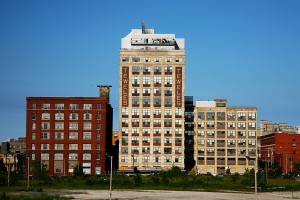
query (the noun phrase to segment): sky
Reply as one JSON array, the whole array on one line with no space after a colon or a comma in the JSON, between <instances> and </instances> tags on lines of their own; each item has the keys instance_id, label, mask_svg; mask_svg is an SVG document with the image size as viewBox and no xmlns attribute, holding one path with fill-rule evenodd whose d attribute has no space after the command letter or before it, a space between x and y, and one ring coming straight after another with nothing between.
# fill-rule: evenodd
<instances>
[{"instance_id":1,"label":"sky","mask_svg":"<svg viewBox=\"0 0 300 200\"><path fill-rule=\"evenodd\" d=\"M114 130L118 130L119 118L119 50L121 46L121 38L126 36L132 29L140 29L143 21L150 28L154 28L156 33L175 34L177 38L185 38L186 63L185 76L185 95L193 96L195 100L213 100L217 98L227 98L229 106L253 106L258 108L258 120L269 120L275 123L288 123L293 126L300 125L300 86L299 82L300 68L300 0L154 0L150 1L126 0L0 0L0 141L26 136L26 96L82 96L91 97L100 95L96 85L111 85L111 103L114 109Z\"/></svg>"}]
</instances>

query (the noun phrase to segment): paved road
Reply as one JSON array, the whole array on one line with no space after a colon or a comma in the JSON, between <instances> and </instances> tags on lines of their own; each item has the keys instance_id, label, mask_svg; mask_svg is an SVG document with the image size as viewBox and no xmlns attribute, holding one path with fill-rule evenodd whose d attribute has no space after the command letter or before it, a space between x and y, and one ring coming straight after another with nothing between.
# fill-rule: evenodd
<instances>
[{"instance_id":1,"label":"paved road","mask_svg":"<svg viewBox=\"0 0 300 200\"><path fill-rule=\"evenodd\" d=\"M209 192L204 192L182 191L165 191L155 190L135 191L117 190L112 192L112 199L125 200L169 200L167 199L176 200L197 200L201 199L210 200L250 200L255 199L254 193L231 193ZM100 200L109 199L110 195L109 190L54 190L50 191L45 191L51 194L58 194L67 197L72 197L76 199L89 200ZM294 199L300 199L300 191L298 192L285 192L263 193L258 193L258 200L281 200L292 199L294 196Z\"/></svg>"}]
</instances>

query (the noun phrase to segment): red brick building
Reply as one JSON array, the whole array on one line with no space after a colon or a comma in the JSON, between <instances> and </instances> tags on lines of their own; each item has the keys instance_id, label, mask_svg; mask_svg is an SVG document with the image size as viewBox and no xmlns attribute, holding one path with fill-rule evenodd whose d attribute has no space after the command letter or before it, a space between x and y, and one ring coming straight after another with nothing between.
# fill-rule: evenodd
<instances>
[{"instance_id":1,"label":"red brick building","mask_svg":"<svg viewBox=\"0 0 300 200\"><path fill-rule=\"evenodd\" d=\"M110 169L110 163L109 158L105 155L111 153L112 141L112 108L108 101L108 97L27 97L26 143L27 155L32 160L39 160L48 166L49 171L49 175L60 175L64 176L72 173L75 165L82 164L85 174L103 174Z\"/></svg>"},{"instance_id":2,"label":"red brick building","mask_svg":"<svg viewBox=\"0 0 300 200\"><path fill-rule=\"evenodd\" d=\"M274 134L269 134L261 137L260 160L268 162L270 166L276 162L277 163L279 167L281 167L283 172L286 173L293 171L293 163L295 162L299 162L300 160L300 134L277 133L272 133Z\"/></svg>"}]
</instances>

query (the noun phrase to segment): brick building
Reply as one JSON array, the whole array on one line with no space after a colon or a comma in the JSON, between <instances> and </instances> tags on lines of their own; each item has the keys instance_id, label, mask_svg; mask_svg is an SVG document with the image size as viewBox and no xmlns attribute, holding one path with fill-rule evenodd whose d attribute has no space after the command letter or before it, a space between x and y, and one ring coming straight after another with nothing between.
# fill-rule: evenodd
<instances>
[{"instance_id":1,"label":"brick building","mask_svg":"<svg viewBox=\"0 0 300 200\"><path fill-rule=\"evenodd\" d=\"M101 92L104 88L100 86L100 91L101 97L27 97L27 106L26 137L27 155L32 160L39 160L48 166L49 171L49 175L67 175L73 172L73 167L81 163L85 174L102 174L109 170L109 158L105 155L111 153L112 141L112 108L109 102L109 98L104 96ZM106 87L107 94L109 94L109 87Z\"/></svg>"},{"instance_id":2,"label":"brick building","mask_svg":"<svg viewBox=\"0 0 300 200\"><path fill-rule=\"evenodd\" d=\"M260 160L268 163L269 168L270 167L276 163L278 165L277 166L281 167L283 172L286 173L293 171L293 163L295 162L299 162L300 160L300 134L278 133L272 133L274 134L270 134L260 137L261 144L260 153Z\"/></svg>"}]
</instances>

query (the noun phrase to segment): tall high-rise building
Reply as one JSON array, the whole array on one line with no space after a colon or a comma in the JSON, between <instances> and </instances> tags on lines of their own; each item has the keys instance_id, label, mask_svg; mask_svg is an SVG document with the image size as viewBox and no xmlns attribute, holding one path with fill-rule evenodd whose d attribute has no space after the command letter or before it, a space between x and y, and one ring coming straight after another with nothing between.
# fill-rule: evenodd
<instances>
[{"instance_id":1,"label":"tall high-rise building","mask_svg":"<svg viewBox=\"0 0 300 200\"><path fill-rule=\"evenodd\" d=\"M153 29L147 29L143 24L141 29L133 29L126 37L122 38L122 42L120 52L120 128L121 132L119 152L119 171L132 171L136 166L139 171L156 171L168 169L175 165L183 169L184 165L184 88L185 58L184 39L177 39L174 34L155 34Z\"/></svg>"},{"instance_id":2,"label":"tall high-rise building","mask_svg":"<svg viewBox=\"0 0 300 200\"><path fill-rule=\"evenodd\" d=\"M60 175L64 176L73 173L73 170L76 165L82 165L85 174L103 174L110 169L109 166L110 161L106 154L111 154L112 142L112 108L108 101L109 86L100 86L100 97L26 97L27 103L26 136L27 156L32 160L39 161L48 167L49 175Z\"/></svg>"},{"instance_id":3,"label":"tall high-rise building","mask_svg":"<svg viewBox=\"0 0 300 200\"><path fill-rule=\"evenodd\" d=\"M235 173L244 173L246 168L254 168L255 160L257 157L257 107L227 107L227 99L217 99L214 101L196 101L195 114L195 154L196 166L199 173L209 173L216 174L228 172Z\"/></svg>"}]
</instances>

